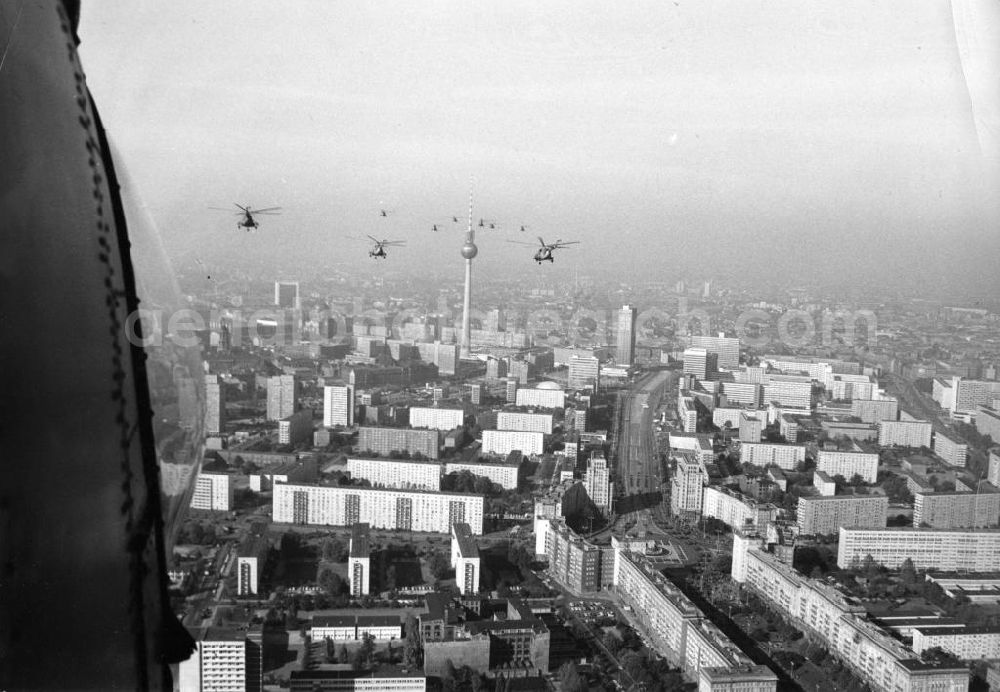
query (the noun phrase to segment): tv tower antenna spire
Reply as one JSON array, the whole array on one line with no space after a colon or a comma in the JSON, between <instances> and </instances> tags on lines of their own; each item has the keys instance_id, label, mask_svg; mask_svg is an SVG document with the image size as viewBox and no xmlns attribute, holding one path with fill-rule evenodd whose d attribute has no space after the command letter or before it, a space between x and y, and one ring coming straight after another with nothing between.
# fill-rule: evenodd
<instances>
[{"instance_id":1,"label":"tv tower antenna spire","mask_svg":"<svg viewBox=\"0 0 1000 692\"><path fill-rule=\"evenodd\" d=\"M460 346L460 358L471 358L470 346L471 340L471 330L470 317L472 294L472 261L478 253L478 249L474 242L473 209L473 182L470 176L469 212L468 225L464 244L461 251L462 256L465 260L465 275L462 330Z\"/></svg>"}]
</instances>

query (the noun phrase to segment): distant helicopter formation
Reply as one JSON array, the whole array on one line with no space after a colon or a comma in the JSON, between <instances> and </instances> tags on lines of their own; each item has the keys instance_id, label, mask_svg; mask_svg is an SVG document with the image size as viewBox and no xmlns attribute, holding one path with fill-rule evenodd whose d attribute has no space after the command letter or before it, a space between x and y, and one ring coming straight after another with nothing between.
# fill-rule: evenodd
<instances>
[{"instance_id":1,"label":"distant helicopter formation","mask_svg":"<svg viewBox=\"0 0 1000 692\"><path fill-rule=\"evenodd\" d=\"M239 216L236 227L248 231L259 228L260 224L254 216L280 214L282 207L271 207L259 209L234 203L237 211L219 207L209 207L212 209L231 212ZM553 251L578 244L580 241L566 241L558 240L554 243L546 243L542 237L538 236L539 245L512 240L506 242L536 247L533 258L539 266L546 261L554 263ZM379 239L367 233L366 237L374 243L367 253L371 259L387 259L388 255L387 248L406 246L406 240L397 240ZM443 221L431 224L431 232L438 232L445 229L448 224L457 224L461 221L457 215L453 215ZM501 230L500 224L493 220L480 218L476 227L486 230ZM377 214L381 218L387 218L395 214L394 210L380 207ZM520 232L525 232L530 226L518 224Z\"/></svg>"}]
</instances>

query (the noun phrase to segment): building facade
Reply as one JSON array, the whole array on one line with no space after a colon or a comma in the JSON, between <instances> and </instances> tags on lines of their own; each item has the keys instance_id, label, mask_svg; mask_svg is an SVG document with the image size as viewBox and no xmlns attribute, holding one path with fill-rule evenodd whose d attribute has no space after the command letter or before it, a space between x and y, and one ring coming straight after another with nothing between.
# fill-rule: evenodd
<instances>
[{"instance_id":1,"label":"building facade","mask_svg":"<svg viewBox=\"0 0 1000 692\"><path fill-rule=\"evenodd\" d=\"M348 486L323 486L281 484L274 486L272 517L276 523L339 526L350 526L359 522L366 522L378 529L450 533L452 524L457 521L467 522L475 534L482 534L484 500L483 496L454 493L373 489Z\"/></svg>"},{"instance_id":2,"label":"building facade","mask_svg":"<svg viewBox=\"0 0 1000 692\"><path fill-rule=\"evenodd\" d=\"M818 454L816 468L831 477L840 475L849 482L855 474L860 475L866 483L872 484L876 483L879 463L879 454L871 453L821 450Z\"/></svg>"},{"instance_id":3,"label":"building facade","mask_svg":"<svg viewBox=\"0 0 1000 692\"><path fill-rule=\"evenodd\" d=\"M441 488L442 467L440 463L431 463L409 460L398 460L378 458L348 458L346 467L352 478L366 479L375 487L437 491Z\"/></svg>"},{"instance_id":4,"label":"building facade","mask_svg":"<svg viewBox=\"0 0 1000 692\"><path fill-rule=\"evenodd\" d=\"M799 498L796 514L800 535L823 535L836 534L841 527L858 528L882 528L886 526L888 507L888 498L884 495L862 495L804 496Z\"/></svg>"},{"instance_id":5,"label":"building facade","mask_svg":"<svg viewBox=\"0 0 1000 692\"><path fill-rule=\"evenodd\" d=\"M333 385L323 387L324 398L323 419L323 427L334 427L338 426L353 427L355 420L355 389L353 385ZM368 405L373 404L370 399Z\"/></svg>"},{"instance_id":6,"label":"building facade","mask_svg":"<svg viewBox=\"0 0 1000 692\"><path fill-rule=\"evenodd\" d=\"M520 451L526 455L538 455L544 452L544 434L539 432L498 430L482 430L482 453L506 455L515 450Z\"/></svg>"},{"instance_id":7,"label":"building facade","mask_svg":"<svg viewBox=\"0 0 1000 692\"><path fill-rule=\"evenodd\" d=\"M764 467L774 464L783 469L795 471L798 465L805 462L805 446L797 445L762 443L743 443L741 447L740 461L744 463L748 463Z\"/></svg>"},{"instance_id":8,"label":"building facade","mask_svg":"<svg viewBox=\"0 0 1000 692\"><path fill-rule=\"evenodd\" d=\"M838 554L837 565L842 568L862 563L869 554L876 563L891 569L898 569L908 557L919 571L928 569L979 572L993 571L1000 562L1000 529L963 530L904 528L877 529L841 528L839 532Z\"/></svg>"}]
</instances>

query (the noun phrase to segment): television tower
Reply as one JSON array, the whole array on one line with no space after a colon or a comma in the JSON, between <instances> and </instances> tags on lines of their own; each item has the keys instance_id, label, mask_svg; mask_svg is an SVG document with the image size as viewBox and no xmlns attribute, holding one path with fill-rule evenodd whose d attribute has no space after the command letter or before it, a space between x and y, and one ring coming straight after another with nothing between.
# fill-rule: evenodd
<instances>
[{"instance_id":1,"label":"television tower","mask_svg":"<svg viewBox=\"0 0 1000 692\"><path fill-rule=\"evenodd\" d=\"M478 253L478 249L474 241L472 190L470 186L470 195L468 225L465 237L465 241L461 251L462 256L465 260L465 276L462 331L460 346L460 358L470 358L471 329L470 318L472 291L472 261Z\"/></svg>"}]
</instances>

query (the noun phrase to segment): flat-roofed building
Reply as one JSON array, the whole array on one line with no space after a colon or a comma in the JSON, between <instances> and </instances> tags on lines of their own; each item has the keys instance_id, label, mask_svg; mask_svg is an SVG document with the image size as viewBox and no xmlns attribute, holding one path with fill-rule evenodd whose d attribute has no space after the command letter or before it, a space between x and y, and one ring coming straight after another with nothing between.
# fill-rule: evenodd
<instances>
[{"instance_id":1,"label":"flat-roofed building","mask_svg":"<svg viewBox=\"0 0 1000 692\"><path fill-rule=\"evenodd\" d=\"M237 580L237 594L242 596L259 594L260 578L266 563L270 545L265 535L251 534L241 543L237 550L237 562L236 566Z\"/></svg>"},{"instance_id":2,"label":"flat-roofed building","mask_svg":"<svg viewBox=\"0 0 1000 692\"><path fill-rule=\"evenodd\" d=\"M861 564L869 554L875 562L891 569L898 569L907 558L911 558L917 570L966 570L972 572L993 572L1000 563L1000 529L957 530L945 529L928 529L901 527L890 527L885 529L841 528L839 534L837 565L844 569L855 563Z\"/></svg>"},{"instance_id":3,"label":"flat-roofed building","mask_svg":"<svg viewBox=\"0 0 1000 692\"><path fill-rule=\"evenodd\" d=\"M820 496L834 496L836 493L836 483L827 473L815 469L812 480L813 484L817 489Z\"/></svg>"},{"instance_id":4,"label":"flat-roofed building","mask_svg":"<svg viewBox=\"0 0 1000 692\"><path fill-rule=\"evenodd\" d=\"M455 570L456 585L462 595L475 594L479 592L481 561L478 547L468 524L463 522L458 522L453 525L451 533L451 565Z\"/></svg>"},{"instance_id":5,"label":"flat-roofed building","mask_svg":"<svg viewBox=\"0 0 1000 692\"><path fill-rule=\"evenodd\" d=\"M552 434L553 428L553 414L543 414L512 411L500 411L497 415L497 430L540 432L544 434Z\"/></svg>"},{"instance_id":6,"label":"flat-roofed building","mask_svg":"<svg viewBox=\"0 0 1000 692\"><path fill-rule=\"evenodd\" d=\"M775 505L768 503L759 503L741 493L721 487L708 486L703 489L702 516L715 518L735 529L744 529L748 527L755 527L762 530L777 517L778 510Z\"/></svg>"},{"instance_id":7,"label":"flat-roofed building","mask_svg":"<svg viewBox=\"0 0 1000 692\"><path fill-rule=\"evenodd\" d=\"M883 398L869 400L859 399L852 400L852 405L851 414L866 423L878 423L882 421L893 421L898 419L898 400L891 397L881 397Z\"/></svg>"},{"instance_id":8,"label":"flat-roofed building","mask_svg":"<svg viewBox=\"0 0 1000 692\"><path fill-rule=\"evenodd\" d=\"M708 483L708 474L704 463L692 454L682 454L675 455L675 471L670 480L671 486L671 512L676 516L687 514L701 514L703 499L703 489Z\"/></svg>"},{"instance_id":9,"label":"flat-roofed building","mask_svg":"<svg viewBox=\"0 0 1000 692\"><path fill-rule=\"evenodd\" d=\"M410 425L414 428L426 428L444 431L449 431L464 425L465 419L465 412L462 408L410 407Z\"/></svg>"},{"instance_id":10,"label":"flat-roofed building","mask_svg":"<svg viewBox=\"0 0 1000 692\"><path fill-rule=\"evenodd\" d=\"M370 555L371 551L370 536L370 527L368 523L359 522L353 525L349 543L348 574L350 594L354 597L370 595Z\"/></svg>"},{"instance_id":11,"label":"flat-roofed building","mask_svg":"<svg viewBox=\"0 0 1000 692\"><path fill-rule=\"evenodd\" d=\"M549 572L555 581L575 593L590 593L598 591L610 585L610 577L613 577L613 553L584 539L567 526L561 517L544 521L545 535L544 550L548 560ZM604 569L608 561L611 561L610 570Z\"/></svg>"},{"instance_id":12,"label":"flat-roofed building","mask_svg":"<svg viewBox=\"0 0 1000 692\"><path fill-rule=\"evenodd\" d=\"M951 529L962 528L990 528L1000 526L1000 491L990 483L982 482L976 492L961 491L945 492L934 492L918 491L914 495L913 525L917 527L925 526L931 528Z\"/></svg>"},{"instance_id":13,"label":"flat-roofed building","mask_svg":"<svg viewBox=\"0 0 1000 692\"><path fill-rule=\"evenodd\" d=\"M728 338L721 335L715 337L694 335L689 337L689 343L690 347L703 348L709 353L717 356L719 368L734 369L739 368L740 342L738 338Z\"/></svg>"},{"instance_id":14,"label":"flat-roofed building","mask_svg":"<svg viewBox=\"0 0 1000 692\"><path fill-rule=\"evenodd\" d=\"M612 508L612 485L610 469L606 459L602 456L595 454L590 457L584 478L584 486L590 499L605 516L609 516Z\"/></svg>"},{"instance_id":15,"label":"flat-roofed building","mask_svg":"<svg viewBox=\"0 0 1000 692\"><path fill-rule=\"evenodd\" d=\"M958 629L947 627L915 627L913 634L913 650L920 655L927 649L938 647L963 661L1000 658L1000 626L968 626Z\"/></svg>"},{"instance_id":16,"label":"flat-roofed building","mask_svg":"<svg viewBox=\"0 0 1000 692\"><path fill-rule=\"evenodd\" d=\"M439 432L435 430L425 430L379 427L360 427L356 449L360 452L370 451L384 456L394 452L400 452L419 453L429 459L437 459L439 455Z\"/></svg>"},{"instance_id":17,"label":"flat-roofed building","mask_svg":"<svg viewBox=\"0 0 1000 692\"><path fill-rule=\"evenodd\" d=\"M968 444L959 440L957 437L953 439L940 432L935 432L933 436L933 450L939 457L952 466L966 467L968 459Z\"/></svg>"},{"instance_id":18,"label":"flat-roofed building","mask_svg":"<svg viewBox=\"0 0 1000 692\"><path fill-rule=\"evenodd\" d=\"M888 498L884 495L863 495L805 496L799 497L796 515L800 535L821 535L836 534L841 527L881 528L886 526L888 507Z\"/></svg>"},{"instance_id":19,"label":"flat-roofed building","mask_svg":"<svg viewBox=\"0 0 1000 692\"><path fill-rule=\"evenodd\" d=\"M426 676L418 673L404 673L395 669L371 671L337 670L292 670L289 675L289 692L426 692Z\"/></svg>"},{"instance_id":20,"label":"flat-roofed building","mask_svg":"<svg viewBox=\"0 0 1000 692\"><path fill-rule=\"evenodd\" d=\"M1000 454L995 450L990 450L988 457L988 463L987 480L995 487L1000 488Z\"/></svg>"},{"instance_id":21,"label":"flat-roofed building","mask_svg":"<svg viewBox=\"0 0 1000 692\"><path fill-rule=\"evenodd\" d=\"M595 357L580 357L575 355L570 357L568 364L568 388L572 390L598 389L600 385L600 361Z\"/></svg>"},{"instance_id":22,"label":"flat-roofed building","mask_svg":"<svg viewBox=\"0 0 1000 692\"><path fill-rule=\"evenodd\" d=\"M355 421L355 389L353 385L330 385L323 387L324 404L323 413L323 427L330 427L342 426L347 427L353 426ZM366 405L378 404L377 397L369 394Z\"/></svg>"},{"instance_id":23,"label":"flat-roofed building","mask_svg":"<svg viewBox=\"0 0 1000 692\"><path fill-rule=\"evenodd\" d=\"M402 635L402 625L399 616L393 615L314 615L311 620L309 632L312 641L321 641L328 639L335 641L360 641L364 639L365 635L369 635L380 641L400 639Z\"/></svg>"},{"instance_id":24,"label":"flat-roofed building","mask_svg":"<svg viewBox=\"0 0 1000 692\"><path fill-rule=\"evenodd\" d=\"M878 444L882 446L931 447L932 424L928 421L912 420L900 420L898 421L882 421L878 423Z\"/></svg>"},{"instance_id":25,"label":"flat-roofed building","mask_svg":"<svg viewBox=\"0 0 1000 692\"><path fill-rule=\"evenodd\" d=\"M484 497L477 495L427 491L375 489L350 486L323 486L280 484L274 487L272 519L277 523L337 526L350 526L359 522L368 522L373 528L398 530L449 533L455 521L466 521L477 535L482 533Z\"/></svg>"},{"instance_id":26,"label":"flat-roofed building","mask_svg":"<svg viewBox=\"0 0 1000 692\"><path fill-rule=\"evenodd\" d=\"M916 653L868 620L864 608L847 602L842 594L821 581L806 578L791 567L759 549L754 541L744 540L738 533L734 534L733 579L744 584L765 599L796 627L818 641L873 689L882 692L919 692L933 690L964 692L969 685L969 672L965 666L952 666L922 661Z\"/></svg>"},{"instance_id":27,"label":"flat-roofed building","mask_svg":"<svg viewBox=\"0 0 1000 692\"><path fill-rule=\"evenodd\" d=\"M366 479L375 487L406 489L418 489L435 491L440 490L441 484L442 465L437 462L427 462L411 460L399 460L379 458L348 458L346 466L352 478Z\"/></svg>"},{"instance_id":28,"label":"flat-roofed building","mask_svg":"<svg viewBox=\"0 0 1000 692\"><path fill-rule=\"evenodd\" d=\"M668 439L671 450L678 451L690 452L694 454L705 463L711 463L714 459L714 449L711 437L707 435L675 432L671 431Z\"/></svg>"},{"instance_id":29,"label":"flat-roofed building","mask_svg":"<svg viewBox=\"0 0 1000 692\"><path fill-rule=\"evenodd\" d=\"M784 407L806 410L810 409L812 397L812 383L809 377L802 377L775 375L770 375L768 382L764 384L763 393L763 400L765 404L775 402Z\"/></svg>"},{"instance_id":30,"label":"flat-roofed building","mask_svg":"<svg viewBox=\"0 0 1000 692\"><path fill-rule=\"evenodd\" d=\"M879 457L878 453L872 453L822 450L818 453L816 466L817 470L821 471L832 477L840 475L849 481L856 474L861 476L865 483L874 484L877 480Z\"/></svg>"},{"instance_id":31,"label":"flat-roofed building","mask_svg":"<svg viewBox=\"0 0 1000 692\"><path fill-rule=\"evenodd\" d=\"M534 388L518 388L515 397L515 405L520 406L533 407L549 409L561 409L565 407L565 392L557 383L549 382L541 382Z\"/></svg>"},{"instance_id":32,"label":"flat-roofed building","mask_svg":"<svg viewBox=\"0 0 1000 692\"><path fill-rule=\"evenodd\" d=\"M765 425L762 415L752 414L745 411L740 414L739 430L739 434L738 438L740 442L760 442Z\"/></svg>"},{"instance_id":33,"label":"flat-roofed building","mask_svg":"<svg viewBox=\"0 0 1000 692\"><path fill-rule=\"evenodd\" d=\"M763 393L763 385L759 383L743 382L730 382L724 381L720 383L721 387L721 393L725 396L727 401L730 405L734 403L746 405L756 409L764 402Z\"/></svg>"},{"instance_id":34,"label":"flat-roofed building","mask_svg":"<svg viewBox=\"0 0 1000 692\"><path fill-rule=\"evenodd\" d=\"M278 442L282 445L296 445L311 439L313 431L313 414L312 409L303 409L291 415L278 421Z\"/></svg>"},{"instance_id":35,"label":"flat-roofed building","mask_svg":"<svg viewBox=\"0 0 1000 692\"><path fill-rule=\"evenodd\" d=\"M228 473L215 473L202 470L198 476L192 496L190 505L191 509L217 511L231 511L234 497L234 486L232 476Z\"/></svg>"},{"instance_id":36,"label":"flat-roofed building","mask_svg":"<svg viewBox=\"0 0 1000 692\"><path fill-rule=\"evenodd\" d=\"M617 593L649 636L653 648L675 666L679 666L688 679L709 683L717 680L718 685L707 688L713 690L753 690L757 692L773 692L777 686L777 676L764 666L755 666L749 657L732 641L705 617L704 613L642 555L632 552L629 545L613 539L614 551L614 582ZM733 688L731 678L715 672L702 676L705 669L720 669L745 674L750 670L756 675L742 682L753 686Z\"/></svg>"},{"instance_id":37,"label":"flat-roofed building","mask_svg":"<svg viewBox=\"0 0 1000 692\"><path fill-rule=\"evenodd\" d=\"M231 692L239 690L260 692L263 682L263 663L261 642L259 632L251 632L226 628L211 627L199 633L191 631L196 640L194 650L190 656L178 664L177 677L174 683L179 690L202 692Z\"/></svg>"},{"instance_id":38,"label":"flat-roofed building","mask_svg":"<svg viewBox=\"0 0 1000 692\"><path fill-rule=\"evenodd\" d=\"M521 451L524 455L538 455L544 452L544 434L540 432L497 430L482 430L482 449L483 453L506 455L515 450Z\"/></svg>"},{"instance_id":39,"label":"flat-roofed building","mask_svg":"<svg viewBox=\"0 0 1000 692\"><path fill-rule=\"evenodd\" d=\"M476 461L448 461L445 465L445 473L448 474L468 471L478 476L486 477L492 482L502 487L506 490L512 490L518 487L523 457L517 450L510 452L504 461L485 461L481 459Z\"/></svg>"},{"instance_id":40,"label":"flat-roofed building","mask_svg":"<svg viewBox=\"0 0 1000 692\"><path fill-rule=\"evenodd\" d=\"M805 462L805 446L799 445L760 443L743 443L741 447L741 462L763 467L773 464L783 469L794 471L798 465Z\"/></svg>"}]
</instances>

